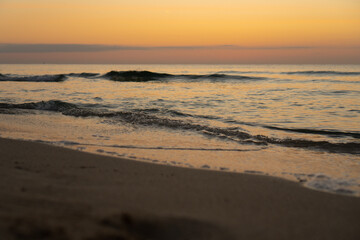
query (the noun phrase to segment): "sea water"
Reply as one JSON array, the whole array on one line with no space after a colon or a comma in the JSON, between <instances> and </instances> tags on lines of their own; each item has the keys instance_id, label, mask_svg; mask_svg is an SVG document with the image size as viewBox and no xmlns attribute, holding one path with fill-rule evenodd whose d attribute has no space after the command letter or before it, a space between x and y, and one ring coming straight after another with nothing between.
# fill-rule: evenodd
<instances>
[{"instance_id":1,"label":"sea water","mask_svg":"<svg viewBox=\"0 0 360 240\"><path fill-rule=\"evenodd\" d=\"M360 196L360 65L57 65L40 64L36 65L0 65L0 137L21 139L58 145L83 151L182 167L200 168L212 170L241 172L274 176L300 182L308 187L335 193Z\"/></svg>"}]
</instances>

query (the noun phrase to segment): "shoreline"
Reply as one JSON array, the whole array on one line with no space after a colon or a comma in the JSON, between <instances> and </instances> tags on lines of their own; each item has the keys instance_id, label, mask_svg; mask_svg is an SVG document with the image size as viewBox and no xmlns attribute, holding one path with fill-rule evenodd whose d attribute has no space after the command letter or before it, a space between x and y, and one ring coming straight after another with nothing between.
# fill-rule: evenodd
<instances>
[{"instance_id":1,"label":"shoreline","mask_svg":"<svg viewBox=\"0 0 360 240\"><path fill-rule=\"evenodd\" d=\"M176 167L99 155L38 143L0 138L0 173L3 179L0 183L0 235L7 239L141 239L147 237L154 239L359 239L360 201L358 197L339 195L306 188L297 183L274 177L267 176Z\"/></svg>"}]
</instances>

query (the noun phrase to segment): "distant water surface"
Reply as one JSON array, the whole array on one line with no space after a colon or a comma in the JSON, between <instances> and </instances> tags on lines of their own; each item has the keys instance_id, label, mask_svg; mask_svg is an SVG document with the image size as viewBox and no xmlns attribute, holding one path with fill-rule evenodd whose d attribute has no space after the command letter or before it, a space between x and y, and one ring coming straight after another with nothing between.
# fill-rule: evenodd
<instances>
[{"instance_id":1,"label":"distant water surface","mask_svg":"<svg viewBox=\"0 0 360 240\"><path fill-rule=\"evenodd\" d=\"M309 187L330 192L360 196L360 65L54 65L40 64L36 65L0 65L0 136L51 143L79 150L171 165L277 176L300 182Z\"/></svg>"}]
</instances>

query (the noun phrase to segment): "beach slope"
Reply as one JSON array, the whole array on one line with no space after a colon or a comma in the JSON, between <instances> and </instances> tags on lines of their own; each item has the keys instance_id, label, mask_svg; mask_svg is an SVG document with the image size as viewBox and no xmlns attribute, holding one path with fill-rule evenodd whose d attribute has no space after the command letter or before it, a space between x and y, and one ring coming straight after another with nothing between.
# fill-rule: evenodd
<instances>
[{"instance_id":1,"label":"beach slope","mask_svg":"<svg viewBox=\"0 0 360 240\"><path fill-rule=\"evenodd\" d=\"M272 239L360 239L360 198L331 194L308 189L295 182L291 182L272 177L181 168L167 166L90 154L38 143L4 139L0 139L0 239L85 239L89 240L104 239Z\"/></svg>"}]
</instances>

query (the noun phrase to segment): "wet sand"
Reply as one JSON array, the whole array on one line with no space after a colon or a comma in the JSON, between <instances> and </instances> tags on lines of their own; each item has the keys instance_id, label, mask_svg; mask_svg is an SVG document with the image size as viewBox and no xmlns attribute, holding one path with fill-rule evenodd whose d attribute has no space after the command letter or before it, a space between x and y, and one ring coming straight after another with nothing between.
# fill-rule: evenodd
<instances>
[{"instance_id":1,"label":"wet sand","mask_svg":"<svg viewBox=\"0 0 360 240\"><path fill-rule=\"evenodd\" d=\"M0 239L85 239L89 240L106 239L286 239L360 239L360 198L326 193L304 188L300 184L272 177L253 175L180 168L90 154L37 143L4 139L0 139Z\"/></svg>"}]
</instances>

